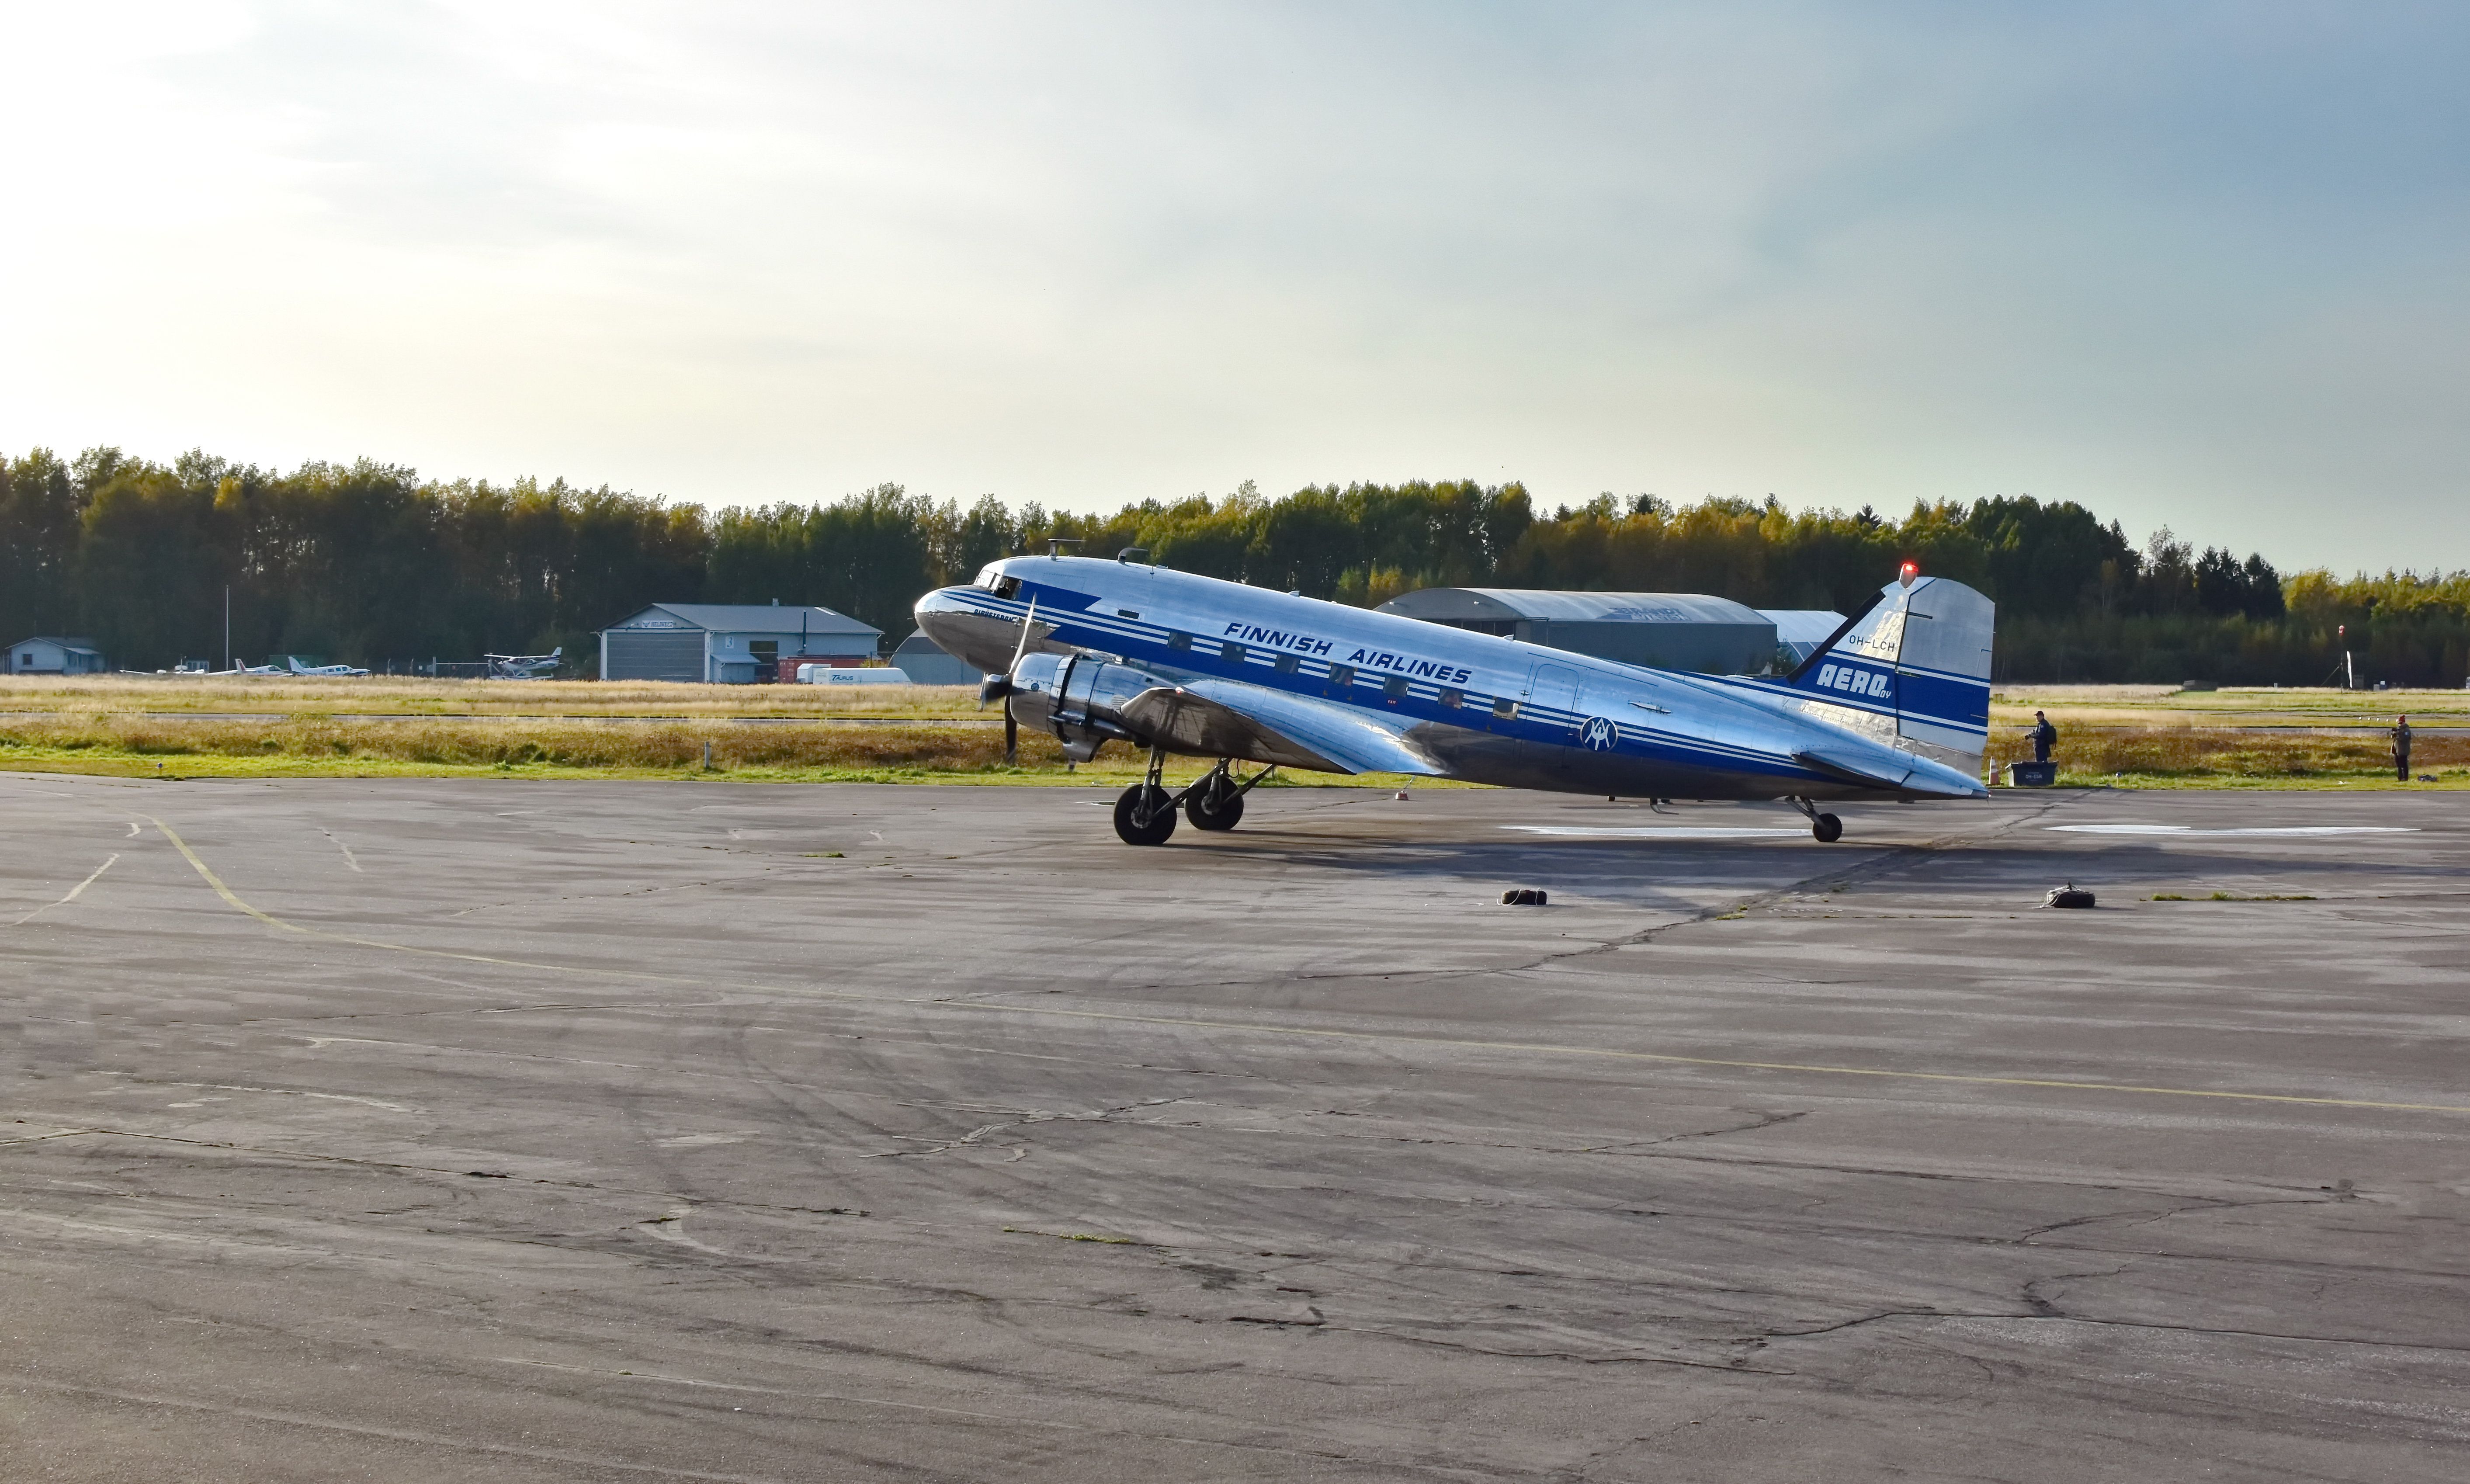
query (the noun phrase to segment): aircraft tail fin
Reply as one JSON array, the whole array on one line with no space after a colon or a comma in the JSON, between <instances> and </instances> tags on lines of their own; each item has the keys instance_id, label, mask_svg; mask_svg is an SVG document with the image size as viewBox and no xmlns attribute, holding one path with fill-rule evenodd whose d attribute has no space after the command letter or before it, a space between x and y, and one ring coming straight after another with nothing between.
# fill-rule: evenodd
<instances>
[{"instance_id":1,"label":"aircraft tail fin","mask_svg":"<svg viewBox=\"0 0 2470 1484\"><path fill-rule=\"evenodd\" d=\"M1864 730L1883 730L1882 722L1892 721L1894 746L1977 774L1987 739L1994 605L1976 590L1946 578L1921 577L1892 584L1786 680L1792 690L1860 714L1845 719Z\"/></svg>"}]
</instances>

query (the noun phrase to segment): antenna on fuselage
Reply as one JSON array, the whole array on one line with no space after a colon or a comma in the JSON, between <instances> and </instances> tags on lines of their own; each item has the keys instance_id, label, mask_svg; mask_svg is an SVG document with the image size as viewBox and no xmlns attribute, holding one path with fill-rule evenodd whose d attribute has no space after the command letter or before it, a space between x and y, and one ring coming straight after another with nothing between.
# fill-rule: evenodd
<instances>
[{"instance_id":1,"label":"antenna on fuselage","mask_svg":"<svg viewBox=\"0 0 2470 1484\"><path fill-rule=\"evenodd\" d=\"M1058 558L1066 553L1062 550L1063 546L1082 545L1084 539L1056 537L1050 536L1047 540L1050 546L1049 555L1051 559Z\"/></svg>"},{"instance_id":2,"label":"antenna on fuselage","mask_svg":"<svg viewBox=\"0 0 2470 1484\"><path fill-rule=\"evenodd\" d=\"M1136 555L1148 562L1152 555L1150 547L1129 546L1118 551L1116 558L1119 565L1129 565L1129 559ZM1154 566L1154 561L1150 561L1150 565Z\"/></svg>"}]
</instances>

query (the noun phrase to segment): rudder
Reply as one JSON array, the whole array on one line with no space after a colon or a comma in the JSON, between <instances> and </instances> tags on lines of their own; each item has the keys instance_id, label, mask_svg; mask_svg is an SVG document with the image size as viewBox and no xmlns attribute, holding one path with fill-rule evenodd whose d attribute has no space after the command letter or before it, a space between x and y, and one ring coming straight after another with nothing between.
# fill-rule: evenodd
<instances>
[{"instance_id":1,"label":"rudder","mask_svg":"<svg viewBox=\"0 0 2470 1484\"><path fill-rule=\"evenodd\" d=\"M1977 775L1987 737L1994 605L1979 591L1948 579L1921 577L1909 584L1890 583L1826 645L1785 681L1790 689L1842 710L1832 718L1906 751Z\"/></svg>"}]
</instances>

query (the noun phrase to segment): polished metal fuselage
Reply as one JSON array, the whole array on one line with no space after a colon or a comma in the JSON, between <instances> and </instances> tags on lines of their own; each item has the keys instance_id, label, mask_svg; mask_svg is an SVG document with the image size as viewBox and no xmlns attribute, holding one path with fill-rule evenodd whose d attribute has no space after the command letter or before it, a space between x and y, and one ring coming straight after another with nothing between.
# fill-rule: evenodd
<instances>
[{"instance_id":1,"label":"polished metal fuselage","mask_svg":"<svg viewBox=\"0 0 2470 1484\"><path fill-rule=\"evenodd\" d=\"M1226 681L1362 710L1396 732L1442 777L1510 787L1640 798L1738 799L1962 798L1985 792L1968 775L1888 746L1874 732L1828 719L1841 709L1733 678L1654 670L1361 609L1147 566L1084 558L1021 557L991 564L973 585L936 590L916 604L920 624L941 648L991 674L1009 671L1034 604L1035 625L1027 651L1074 659L1035 667L1040 676L1076 675L1079 696L1023 687L1009 702L1022 724L1054 730L1081 752L1110 735L1142 746L1153 740L1109 720L1130 697L1151 686ZM1909 780L1901 789L1864 784L1805 761L1815 751Z\"/></svg>"}]
</instances>

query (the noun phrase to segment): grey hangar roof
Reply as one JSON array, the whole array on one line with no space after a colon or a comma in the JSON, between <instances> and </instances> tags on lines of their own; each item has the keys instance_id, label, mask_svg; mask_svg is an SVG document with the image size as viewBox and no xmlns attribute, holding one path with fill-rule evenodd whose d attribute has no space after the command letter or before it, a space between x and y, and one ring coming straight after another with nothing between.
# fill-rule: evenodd
<instances>
[{"instance_id":1,"label":"grey hangar roof","mask_svg":"<svg viewBox=\"0 0 2470 1484\"><path fill-rule=\"evenodd\" d=\"M1579 591L1454 587L1423 589L1383 603L1379 611L1631 664L1705 673L1758 674L1776 669L1783 660L1779 644L1803 656L1812 630L1821 640L1842 621L1837 614L1799 611L1762 612L1726 598L1697 593Z\"/></svg>"},{"instance_id":2,"label":"grey hangar roof","mask_svg":"<svg viewBox=\"0 0 2470 1484\"><path fill-rule=\"evenodd\" d=\"M880 630L829 609L812 605L656 603L609 627L613 628L655 627L642 621L655 613L673 616L687 626L711 632L764 634L859 635L879 638Z\"/></svg>"}]
</instances>

